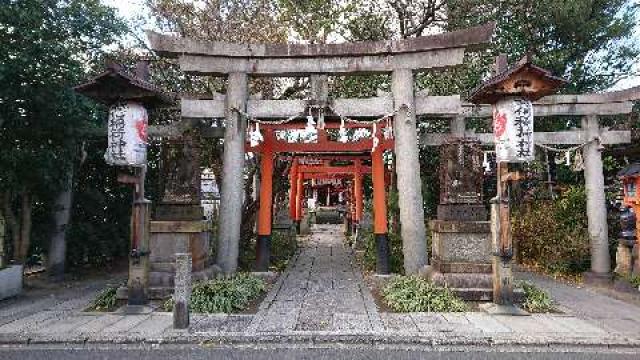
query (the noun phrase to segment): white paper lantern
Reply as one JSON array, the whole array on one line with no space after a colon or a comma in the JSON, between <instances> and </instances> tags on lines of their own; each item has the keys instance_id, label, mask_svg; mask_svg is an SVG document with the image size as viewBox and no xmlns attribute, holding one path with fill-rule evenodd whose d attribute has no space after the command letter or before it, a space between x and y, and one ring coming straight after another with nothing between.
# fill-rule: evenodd
<instances>
[{"instance_id":1,"label":"white paper lantern","mask_svg":"<svg viewBox=\"0 0 640 360\"><path fill-rule=\"evenodd\" d=\"M148 114L146 110L142 105L132 102L120 103L112 106L109 111L108 124L108 146L105 156L106 162L111 165L124 166L142 166L146 165L147 159L147 140Z\"/></svg>"},{"instance_id":2,"label":"white paper lantern","mask_svg":"<svg viewBox=\"0 0 640 360\"><path fill-rule=\"evenodd\" d=\"M507 98L495 103L493 110L493 128L496 147L496 158L497 162L529 162L535 160L534 151L534 116L532 103L528 100L523 98Z\"/></svg>"}]
</instances>

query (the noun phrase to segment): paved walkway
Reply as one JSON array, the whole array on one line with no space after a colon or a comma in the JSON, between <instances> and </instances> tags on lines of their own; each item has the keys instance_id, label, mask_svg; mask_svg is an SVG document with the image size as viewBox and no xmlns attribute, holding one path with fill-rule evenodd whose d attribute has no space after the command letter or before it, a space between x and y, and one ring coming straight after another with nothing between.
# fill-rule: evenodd
<instances>
[{"instance_id":1,"label":"paved walkway","mask_svg":"<svg viewBox=\"0 0 640 360\"><path fill-rule=\"evenodd\" d=\"M549 291L562 308L564 314L537 314L526 317L493 316L480 312L454 313L386 313L378 310L349 249L343 246L342 235L338 226L322 225L315 227L313 235L303 240L301 249L261 304L257 314L238 314L192 315L192 326L188 331L172 329L172 314L161 312L137 315L90 313L82 312L101 287L96 283L63 289L52 296L28 296L0 302L0 343L72 342L76 343L137 342L163 343L172 342L241 342L245 343L322 342L429 344L479 345L492 346L496 344L538 346L585 346L640 346L640 308L588 290L565 285L544 277L522 274Z\"/></svg>"},{"instance_id":2,"label":"paved walkway","mask_svg":"<svg viewBox=\"0 0 640 360\"><path fill-rule=\"evenodd\" d=\"M373 299L351 254L351 250L345 247L341 230L338 226L326 225L316 225L312 234L303 244L300 252L268 295L251 325L251 330L258 332L324 331L340 332L347 331L369 332L382 330L380 318Z\"/></svg>"},{"instance_id":3,"label":"paved walkway","mask_svg":"<svg viewBox=\"0 0 640 360\"><path fill-rule=\"evenodd\" d=\"M559 309L564 313L584 320L608 332L632 335L640 335L640 307L633 304L612 298L587 287L579 287L562 283L545 276L528 273L520 273L517 277L534 282L539 287L547 291L557 304Z\"/></svg>"}]
</instances>

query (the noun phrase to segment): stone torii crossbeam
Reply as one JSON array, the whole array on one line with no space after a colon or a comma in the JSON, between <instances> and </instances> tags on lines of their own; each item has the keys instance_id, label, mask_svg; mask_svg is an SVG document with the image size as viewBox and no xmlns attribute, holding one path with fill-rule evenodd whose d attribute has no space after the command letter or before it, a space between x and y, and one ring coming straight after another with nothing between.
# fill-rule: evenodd
<instances>
[{"instance_id":1,"label":"stone torii crossbeam","mask_svg":"<svg viewBox=\"0 0 640 360\"><path fill-rule=\"evenodd\" d=\"M232 109L238 109L255 119L282 119L302 113L320 99L316 96L309 100L262 100L248 97L247 76L276 76L307 75L326 79L326 75L376 73L391 73L392 92L378 97L359 99L325 99L326 105L342 116L367 120L393 113L398 186L402 188L399 200L406 273L418 273L427 263L427 253L419 167L416 116L447 118L451 120L451 132L447 134L421 134L420 141L423 145L438 146L450 136L473 138L484 144L492 144L492 133L476 133L466 130L465 119L491 117L490 106L469 104L458 96L431 96L420 93L414 94L413 73L420 70L450 67L461 63L466 49L487 46L495 26L489 25L456 32L405 40L347 44L315 45L251 45L201 41L148 33L151 47L161 55L177 59L183 72L199 75L227 76L228 82L227 94L208 99L183 98L181 103L182 119L223 119L226 126L218 122L217 127L207 128L209 136L224 137L225 146L219 242L219 264L226 273L234 272L237 264L242 192L241 178L244 161L246 119ZM598 136L601 144L622 144L631 142L631 132L606 130L598 125L598 117L631 113L634 100L640 98L637 88L626 91L601 94L564 95L549 96L534 103L536 117L555 116L583 116L583 129L562 132L536 133L536 142L542 144L583 144ZM595 179L602 176L602 155L588 144L585 148L585 163L589 203L600 209L603 202L603 189ZM589 219L592 248L604 238L602 228L606 229L606 218L590 204ZM171 125L149 129L150 135L171 136L181 131ZM609 272L608 265L596 260L594 272ZM296 149L294 144L287 150L302 152L304 148Z\"/></svg>"},{"instance_id":2,"label":"stone torii crossbeam","mask_svg":"<svg viewBox=\"0 0 640 360\"><path fill-rule=\"evenodd\" d=\"M398 185L404 189L399 198L405 266L406 273L418 273L427 263L426 233L422 200L420 174L414 170L419 169L413 77L415 71L455 66L462 63L467 48L476 48L488 44L495 28L494 23L466 30L404 40L322 45L251 45L201 41L147 33L152 49L164 56L177 58L183 72L200 75L227 76L228 86L223 108L226 128L224 139L224 156L219 234L219 264L225 273L236 272L240 231L242 196L242 172L244 165L244 156L246 121L237 110L244 112L248 111L248 76L275 76L310 75L323 77L340 74L391 73L392 82L395 143ZM209 112L208 116L215 117L215 113Z\"/></svg>"}]
</instances>

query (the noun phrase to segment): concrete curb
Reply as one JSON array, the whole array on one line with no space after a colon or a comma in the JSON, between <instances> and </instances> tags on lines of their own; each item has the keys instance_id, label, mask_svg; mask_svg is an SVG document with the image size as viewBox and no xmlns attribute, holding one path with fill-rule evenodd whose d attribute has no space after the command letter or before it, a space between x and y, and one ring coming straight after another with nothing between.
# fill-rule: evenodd
<instances>
[{"instance_id":1,"label":"concrete curb","mask_svg":"<svg viewBox=\"0 0 640 360\"><path fill-rule=\"evenodd\" d=\"M315 332L285 334L279 334L207 333L191 333L171 330L175 333L156 336L147 336L130 334L126 336L116 336L98 338L79 335L75 337L52 336L42 335L36 336L24 334L0 334L0 345L63 344L215 344L242 345L294 345L298 344L355 345L398 345L407 346L411 345L446 346L471 346L492 347L501 346L546 347L587 346L599 348L628 348L640 350L640 337L611 336L585 337L562 337L551 334L544 336L511 336L507 335L497 336L475 336L467 334L435 333L421 335L417 336L399 333L385 335L375 334L342 334Z\"/></svg>"}]
</instances>

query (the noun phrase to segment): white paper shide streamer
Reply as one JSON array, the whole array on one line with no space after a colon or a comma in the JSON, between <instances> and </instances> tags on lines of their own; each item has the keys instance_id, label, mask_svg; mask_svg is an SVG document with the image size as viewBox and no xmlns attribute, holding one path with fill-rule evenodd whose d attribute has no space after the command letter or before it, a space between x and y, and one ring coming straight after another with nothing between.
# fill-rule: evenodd
<instances>
[{"instance_id":1,"label":"white paper shide streamer","mask_svg":"<svg viewBox=\"0 0 640 360\"><path fill-rule=\"evenodd\" d=\"M111 165L124 166L145 166L147 159L147 140L148 114L145 108L140 104L132 102L115 104L109 109L108 126L108 146L105 156L106 162Z\"/></svg>"}]
</instances>

